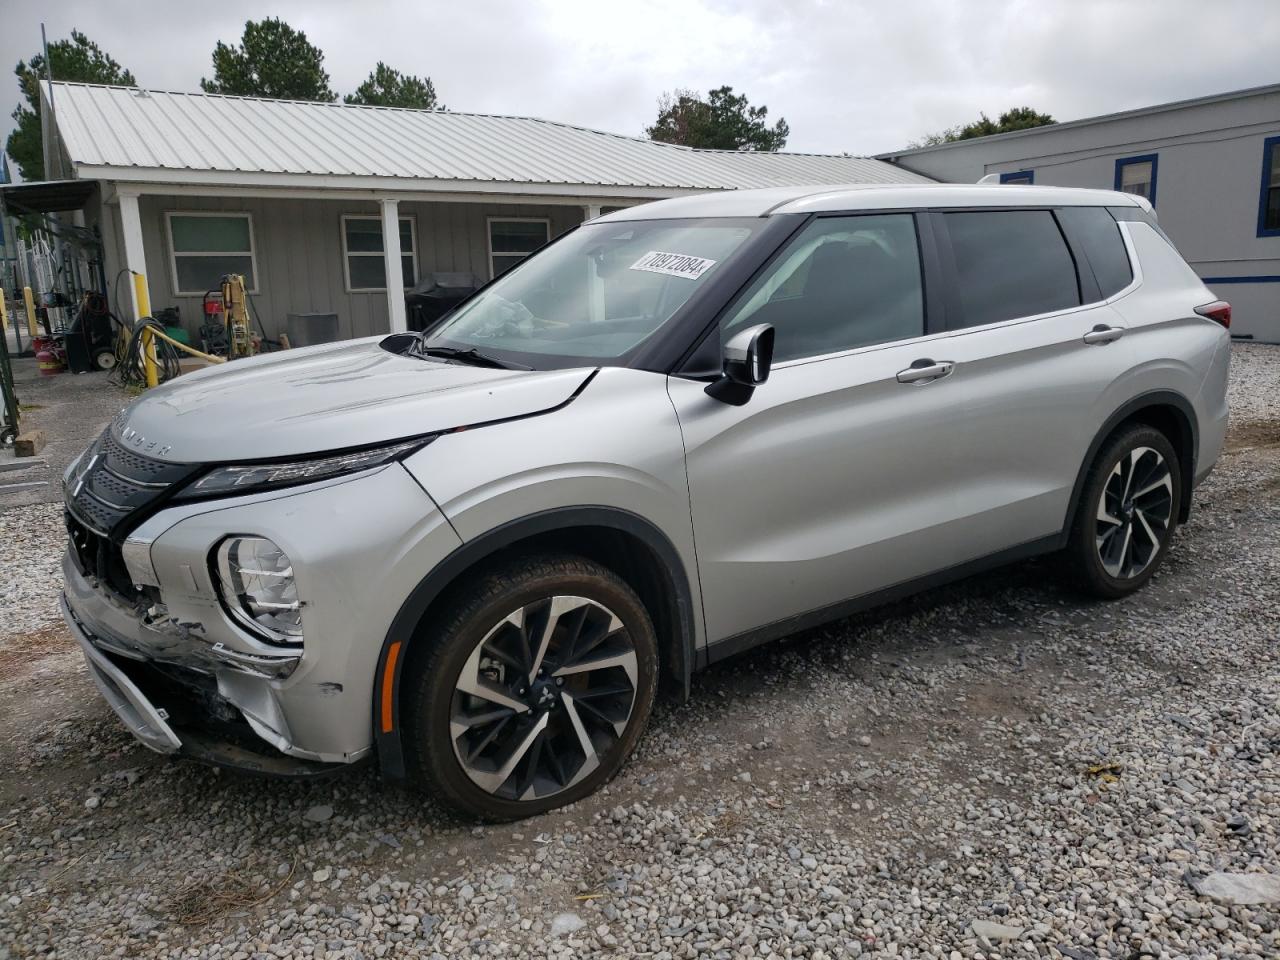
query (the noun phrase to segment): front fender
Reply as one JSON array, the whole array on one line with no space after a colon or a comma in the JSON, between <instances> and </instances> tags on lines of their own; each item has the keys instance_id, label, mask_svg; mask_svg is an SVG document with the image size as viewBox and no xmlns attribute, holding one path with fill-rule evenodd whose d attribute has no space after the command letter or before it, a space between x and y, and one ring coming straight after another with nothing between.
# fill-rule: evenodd
<instances>
[{"instance_id":1,"label":"front fender","mask_svg":"<svg viewBox=\"0 0 1280 960\"><path fill-rule=\"evenodd\" d=\"M667 570L674 594L673 614L683 663L677 666L685 685L697 651L705 645L703 614L698 586L682 434L661 373L605 367L572 403L546 414L445 434L403 463L430 494L462 540L462 546L426 576L405 601L386 636L375 680L374 725L382 771L392 777L404 775L400 735L400 678L416 628L432 601L457 577L494 552L520 539L578 527L606 527L622 531L644 543Z\"/></svg>"}]
</instances>

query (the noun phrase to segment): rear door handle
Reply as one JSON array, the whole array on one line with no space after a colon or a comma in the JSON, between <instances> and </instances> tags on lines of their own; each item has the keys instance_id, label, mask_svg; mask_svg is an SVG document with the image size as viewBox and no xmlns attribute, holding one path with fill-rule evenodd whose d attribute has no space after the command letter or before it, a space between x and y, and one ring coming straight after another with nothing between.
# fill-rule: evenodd
<instances>
[{"instance_id":1,"label":"rear door handle","mask_svg":"<svg viewBox=\"0 0 1280 960\"><path fill-rule=\"evenodd\" d=\"M955 367L955 363L950 361L936 361L925 358L913 362L910 367L897 373L897 380L902 383L925 383L932 382L950 375Z\"/></svg>"},{"instance_id":2,"label":"rear door handle","mask_svg":"<svg viewBox=\"0 0 1280 960\"><path fill-rule=\"evenodd\" d=\"M1121 338L1125 332L1124 328L1112 327L1100 323L1082 337L1084 343L1093 345L1110 343Z\"/></svg>"}]
</instances>

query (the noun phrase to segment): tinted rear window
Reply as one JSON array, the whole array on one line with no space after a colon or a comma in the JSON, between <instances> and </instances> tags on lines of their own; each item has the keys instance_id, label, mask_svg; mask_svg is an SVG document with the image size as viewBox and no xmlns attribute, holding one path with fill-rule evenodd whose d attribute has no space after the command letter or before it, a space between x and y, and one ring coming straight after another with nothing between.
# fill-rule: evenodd
<instances>
[{"instance_id":1,"label":"tinted rear window","mask_svg":"<svg viewBox=\"0 0 1280 960\"><path fill-rule=\"evenodd\" d=\"M1132 273L1127 251L1117 223L1110 213L1099 207L1072 207L1060 210L1058 214L1064 228L1071 237L1078 251L1083 250L1099 287L1102 300L1111 296L1131 283Z\"/></svg>"},{"instance_id":2,"label":"tinted rear window","mask_svg":"<svg viewBox=\"0 0 1280 960\"><path fill-rule=\"evenodd\" d=\"M944 214L957 267L958 292L963 313L963 326L974 326L1055 311L1079 305L1080 300L1074 260L1050 211L1022 210L985 212L958 212Z\"/></svg>"}]
</instances>

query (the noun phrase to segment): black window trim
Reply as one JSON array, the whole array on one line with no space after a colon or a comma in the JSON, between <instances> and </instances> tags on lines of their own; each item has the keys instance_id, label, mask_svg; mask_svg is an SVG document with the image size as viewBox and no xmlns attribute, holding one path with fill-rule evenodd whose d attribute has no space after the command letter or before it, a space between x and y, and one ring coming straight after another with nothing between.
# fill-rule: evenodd
<instances>
[{"instance_id":1,"label":"black window trim","mask_svg":"<svg viewBox=\"0 0 1280 960\"><path fill-rule=\"evenodd\" d=\"M1119 229L1120 218L1116 214L1113 208L1101 208L1109 215L1116 227L1119 234L1129 270L1129 282L1111 294L1103 295L1101 285L1096 276L1096 270L1081 238L1077 237L1068 220L1059 216L1059 224L1073 249L1078 250L1077 263L1083 265L1080 269L1081 288L1083 308L1107 302L1122 295L1132 287L1138 278L1138 272L1128 238L1123 230ZM1064 207L1059 209L1094 209L1087 207ZM1083 296L1087 291L1090 297Z\"/></svg>"},{"instance_id":2,"label":"black window trim","mask_svg":"<svg viewBox=\"0 0 1280 960\"><path fill-rule=\"evenodd\" d=\"M1080 264L1088 262L1083 253L1065 232L1055 213L1065 207L1095 207L1108 211L1117 222L1134 221L1146 222L1163 235L1163 231L1148 213L1138 206L1104 206L1096 204L1037 205L1011 204L997 206L899 207L826 211L805 215L778 215L794 220L793 228L784 234L771 252L748 269L735 271L735 288L693 336L677 351L675 360L661 371L687 379L710 380L720 375L719 341L711 336L745 290L779 258L794 239L816 218L870 215L909 214L915 216L924 285L925 332L919 337L874 344L845 351L788 361L789 365L846 356L855 352L879 350L903 344L927 342L939 338L1061 316L1066 313L1106 303L1127 295L1141 280L1130 240L1121 234L1130 263L1131 283L1112 295L1048 313L1017 317L978 326L964 326L960 305L955 262L943 216L950 212L1007 212L1029 210L1051 211L1076 265L1078 289L1084 302L1084 289L1095 290L1098 286L1089 269L1087 285ZM706 289L695 309L729 288L726 283L714 291ZM630 364L643 369L658 370L661 365L643 362ZM683 332L690 333L692 317L686 317ZM664 346L669 350L672 339L666 339Z\"/></svg>"}]
</instances>

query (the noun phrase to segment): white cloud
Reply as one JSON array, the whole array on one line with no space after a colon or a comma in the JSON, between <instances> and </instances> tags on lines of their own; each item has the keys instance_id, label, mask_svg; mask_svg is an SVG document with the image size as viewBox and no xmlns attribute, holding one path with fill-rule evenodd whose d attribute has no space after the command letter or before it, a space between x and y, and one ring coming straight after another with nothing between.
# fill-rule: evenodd
<instances>
[{"instance_id":1,"label":"white cloud","mask_svg":"<svg viewBox=\"0 0 1280 960\"><path fill-rule=\"evenodd\" d=\"M6 0L0 42L0 101L6 117L18 101L12 65L38 50L41 18L55 39L80 28L133 71L144 86L196 91L217 39L236 42L246 17L281 16L323 49L334 89L350 92L380 58L400 70L431 76L444 102L455 110L532 115L637 135L654 119L657 95L678 86L704 90L726 82L789 121L792 131L789 150L871 153L893 149L927 133L1021 104L1067 119L1274 82L1280 23L1275 0L1009 0L896 0L639 0L626 4L584 0L477 0L452 4L378 1L282 0L270 8L240 0L205 5L142 0L119 4Z\"/></svg>"}]
</instances>

